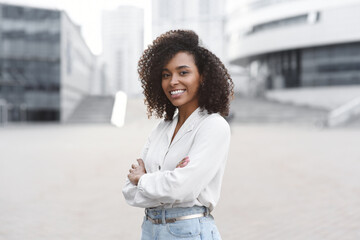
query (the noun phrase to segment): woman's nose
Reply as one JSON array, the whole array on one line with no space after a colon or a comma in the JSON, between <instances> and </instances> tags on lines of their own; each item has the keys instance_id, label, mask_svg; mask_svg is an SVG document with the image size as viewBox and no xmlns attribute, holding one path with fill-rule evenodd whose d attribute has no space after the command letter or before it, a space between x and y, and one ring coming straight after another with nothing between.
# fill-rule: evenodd
<instances>
[{"instance_id":1,"label":"woman's nose","mask_svg":"<svg viewBox=\"0 0 360 240\"><path fill-rule=\"evenodd\" d=\"M170 84L173 85L179 84L178 83L178 76L174 75L174 77L173 75L170 81Z\"/></svg>"}]
</instances>

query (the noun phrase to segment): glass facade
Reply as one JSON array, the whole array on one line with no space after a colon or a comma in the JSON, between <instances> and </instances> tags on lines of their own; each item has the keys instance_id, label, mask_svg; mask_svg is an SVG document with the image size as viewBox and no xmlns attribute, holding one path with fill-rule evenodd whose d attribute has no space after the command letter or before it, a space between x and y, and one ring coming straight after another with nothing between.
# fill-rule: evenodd
<instances>
[{"instance_id":1,"label":"glass facade","mask_svg":"<svg viewBox=\"0 0 360 240\"><path fill-rule=\"evenodd\" d=\"M360 42L316 47L302 49L297 49L268 54L257 58L250 59L250 61L258 61L268 69L265 81L266 81L266 89L305 87L348 85L360 84Z\"/></svg>"},{"instance_id":2,"label":"glass facade","mask_svg":"<svg viewBox=\"0 0 360 240\"><path fill-rule=\"evenodd\" d=\"M356 43L353 43L305 49L302 52L302 86L346 85L356 84L360 84L360 42Z\"/></svg>"},{"instance_id":3,"label":"glass facade","mask_svg":"<svg viewBox=\"0 0 360 240\"><path fill-rule=\"evenodd\" d=\"M60 15L59 11L41 9L10 5L0 4L0 99L5 99L8 107L8 121L59 121L60 97Z\"/></svg>"},{"instance_id":4,"label":"glass facade","mask_svg":"<svg viewBox=\"0 0 360 240\"><path fill-rule=\"evenodd\" d=\"M301 64L300 58L301 56L301 52L297 50L293 50L289 51L281 52L278 53L270 54L264 59L267 66L269 70L268 76L266 80L267 87L268 89L279 88L292 88L300 86L301 76L301 68L300 64Z\"/></svg>"}]
</instances>

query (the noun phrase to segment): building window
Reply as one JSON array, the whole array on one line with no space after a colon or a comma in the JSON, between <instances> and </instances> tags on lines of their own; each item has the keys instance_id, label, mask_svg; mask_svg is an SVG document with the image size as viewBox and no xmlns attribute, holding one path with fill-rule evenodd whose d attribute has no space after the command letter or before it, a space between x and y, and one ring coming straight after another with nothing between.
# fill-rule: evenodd
<instances>
[{"instance_id":1,"label":"building window","mask_svg":"<svg viewBox=\"0 0 360 240\"><path fill-rule=\"evenodd\" d=\"M246 33L247 35L254 34L268 30L284 27L301 24L313 24L318 21L320 17L320 13L316 12L315 13L305 14L300 15L282 19L259 24L252 26Z\"/></svg>"},{"instance_id":2,"label":"building window","mask_svg":"<svg viewBox=\"0 0 360 240\"><path fill-rule=\"evenodd\" d=\"M337 85L360 84L360 43L350 43L346 44L312 48L302 50L302 86L320 86Z\"/></svg>"}]
</instances>

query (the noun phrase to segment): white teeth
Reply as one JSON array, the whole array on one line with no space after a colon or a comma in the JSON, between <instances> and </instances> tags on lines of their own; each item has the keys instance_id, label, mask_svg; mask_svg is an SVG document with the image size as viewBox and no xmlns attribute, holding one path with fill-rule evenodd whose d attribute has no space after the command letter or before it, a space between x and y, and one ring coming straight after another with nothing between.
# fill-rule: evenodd
<instances>
[{"instance_id":1,"label":"white teeth","mask_svg":"<svg viewBox=\"0 0 360 240\"><path fill-rule=\"evenodd\" d=\"M174 90L176 91L171 91L170 94L172 95L182 93L186 91L184 90Z\"/></svg>"}]
</instances>

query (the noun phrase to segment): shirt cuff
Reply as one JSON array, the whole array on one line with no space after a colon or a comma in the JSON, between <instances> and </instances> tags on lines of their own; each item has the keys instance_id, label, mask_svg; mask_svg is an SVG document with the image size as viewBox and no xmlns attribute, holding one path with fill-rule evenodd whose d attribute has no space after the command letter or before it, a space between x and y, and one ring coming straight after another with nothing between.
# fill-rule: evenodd
<instances>
[{"instance_id":1,"label":"shirt cuff","mask_svg":"<svg viewBox=\"0 0 360 240\"><path fill-rule=\"evenodd\" d=\"M143 184L144 177L145 179L147 174L145 174L141 176L138 182L137 186L138 190L142 191L143 192L144 191Z\"/></svg>"},{"instance_id":2,"label":"shirt cuff","mask_svg":"<svg viewBox=\"0 0 360 240\"><path fill-rule=\"evenodd\" d=\"M139 180L137 186L137 188L145 197L149 197L146 194L144 188L148 177L149 179L150 175L149 173L142 175ZM160 202L159 201L160 205L164 205L166 203Z\"/></svg>"}]
</instances>

